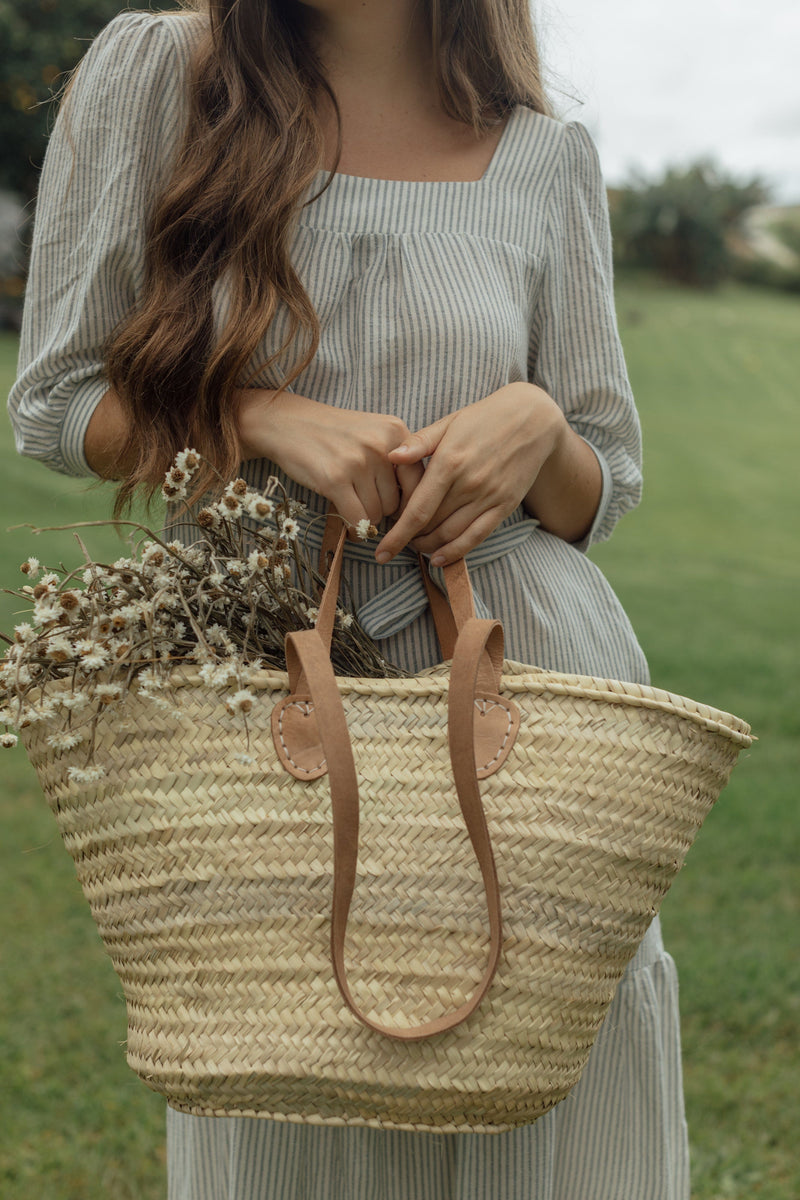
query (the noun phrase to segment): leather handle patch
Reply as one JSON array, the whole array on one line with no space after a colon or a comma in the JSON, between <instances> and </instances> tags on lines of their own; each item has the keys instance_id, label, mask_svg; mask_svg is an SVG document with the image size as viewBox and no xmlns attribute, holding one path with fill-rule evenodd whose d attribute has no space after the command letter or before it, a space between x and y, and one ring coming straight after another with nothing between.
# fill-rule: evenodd
<instances>
[{"instance_id":1,"label":"leather handle patch","mask_svg":"<svg viewBox=\"0 0 800 1200\"><path fill-rule=\"evenodd\" d=\"M291 695L274 706L271 719L273 741L280 760L289 773L300 780L316 779L326 774L328 768L311 696Z\"/></svg>"},{"instance_id":2,"label":"leather handle patch","mask_svg":"<svg viewBox=\"0 0 800 1200\"><path fill-rule=\"evenodd\" d=\"M474 739L476 772L479 779L486 778L498 770L506 760L516 738L520 722L519 709L513 701L492 693L482 693L476 696L474 704Z\"/></svg>"},{"instance_id":3,"label":"leather handle patch","mask_svg":"<svg viewBox=\"0 0 800 1200\"><path fill-rule=\"evenodd\" d=\"M281 762L288 772L300 780L318 779L327 773L327 766L312 700L307 696L292 695L277 704L272 712L272 732L275 748ZM474 699L474 738L476 771L479 779L486 778L496 772L506 760L516 738L520 722L519 710L515 702L495 694L483 693Z\"/></svg>"}]
</instances>

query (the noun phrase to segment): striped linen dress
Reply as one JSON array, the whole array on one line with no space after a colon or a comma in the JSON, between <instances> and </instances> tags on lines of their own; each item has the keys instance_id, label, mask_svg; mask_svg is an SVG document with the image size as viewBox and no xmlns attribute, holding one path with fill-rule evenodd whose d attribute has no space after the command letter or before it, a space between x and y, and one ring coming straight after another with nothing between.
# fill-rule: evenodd
<instances>
[{"instance_id":1,"label":"striped linen dress","mask_svg":"<svg viewBox=\"0 0 800 1200\"><path fill-rule=\"evenodd\" d=\"M396 413L414 430L513 381L529 379L550 392L597 455L603 474L602 500L592 528L582 545L570 545L544 531L520 508L468 557L479 611L504 619L507 657L553 669L647 682L647 665L616 595L584 551L610 534L619 516L638 502L641 484L639 428L616 328L605 195L594 145L581 124L562 124L520 106L512 113L490 166L477 182L405 182L336 175L328 189L302 209L293 237L293 259L322 323L321 349L294 386L298 393L344 408ZM676 975L655 920L623 979L580 1083L563 1102L533 1125L498 1135L404 1133L353 1127L320 1127L256 1119L195 1117L168 1110L169 1200L685 1200L689 1193L687 1143L682 1094ZM190 14L123 13L110 24L89 49L50 141L38 202L18 379L8 401L18 450L65 474L92 476L82 445L91 414L106 389L100 347L143 288L143 225L152 200L167 175L186 115L184 81L200 18ZM412 553L379 568L370 546L348 545L344 570L362 621L390 660L412 673L439 661L438 646ZM256 487L276 473L313 514L324 512L324 500L289 481L272 462L251 461L243 474ZM285 312L271 329L262 361L283 338ZM177 513L167 512L170 536L190 538ZM257 381L273 388L281 379L280 361ZM215 296L218 321L226 319L224 281ZM320 172L309 200L327 180Z\"/></svg>"}]
</instances>

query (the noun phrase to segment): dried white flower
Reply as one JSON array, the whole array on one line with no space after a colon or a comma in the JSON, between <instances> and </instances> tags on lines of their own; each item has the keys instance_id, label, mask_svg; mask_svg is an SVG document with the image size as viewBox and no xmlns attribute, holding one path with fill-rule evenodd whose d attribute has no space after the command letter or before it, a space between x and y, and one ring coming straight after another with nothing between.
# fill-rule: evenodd
<instances>
[{"instance_id":1,"label":"dried white flower","mask_svg":"<svg viewBox=\"0 0 800 1200\"><path fill-rule=\"evenodd\" d=\"M20 570L32 578L35 578L41 568L39 560L33 556L29 556L29 558L20 566Z\"/></svg>"},{"instance_id":2,"label":"dried white flower","mask_svg":"<svg viewBox=\"0 0 800 1200\"><path fill-rule=\"evenodd\" d=\"M32 675L29 667L25 663L14 661L9 664L9 668L0 673L0 677L4 683L23 687L32 682ZM9 651L9 659L11 656L11 651Z\"/></svg>"},{"instance_id":3,"label":"dried white flower","mask_svg":"<svg viewBox=\"0 0 800 1200\"><path fill-rule=\"evenodd\" d=\"M59 705L69 711L76 711L85 707L89 704L90 700L89 694L81 690L63 694L59 696Z\"/></svg>"},{"instance_id":4,"label":"dried white flower","mask_svg":"<svg viewBox=\"0 0 800 1200\"><path fill-rule=\"evenodd\" d=\"M227 710L232 714L241 713L247 713L251 711L255 697L249 690L243 689L233 694L225 700Z\"/></svg>"},{"instance_id":5,"label":"dried white flower","mask_svg":"<svg viewBox=\"0 0 800 1200\"><path fill-rule=\"evenodd\" d=\"M304 611L307 619L313 623L316 622L319 616L319 608L314 606L306 606Z\"/></svg>"},{"instance_id":6,"label":"dried white flower","mask_svg":"<svg viewBox=\"0 0 800 1200\"><path fill-rule=\"evenodd\" d=\"M145 612L149 611L149 605L144 601L133 601L117 609L115 615L114 624L119 623L118 628L129 627L139 623Z\"/></svg>"},{"instance_id":7,"label":"dried white flower","mask_svg":"<svg viewBox=\"0 0 800 1200\"><path fill-rule=\"evenodd\" d=\"M162 497L169 502L187 499L187 492L185 483L174 483L170 472L168 472L165 477L161 490Z\"/></svg>"},{"instance_id":8,"label":"dried white flower","mask_svg":"<svg viewBox=\"0 0 800 1200\"><path fill-rule=\"evenodd\" d=\"M83 734L67 730L62 732L54 733L47 736L46 743L56 750L67 751L82 743L85 739Z\"/></svg>"},{"instance_id":9,"label":"dried white flower","mask_svg":"<svg viewBox=\"0 0 800 1200\"><path fill-rule=\"evenodd\" d=\"M234 493L226 492L215 507L222 517L229 519L236 519L241 518L243 510L241 499Z\"/></svg>"},{"instance_id":10,"label":"dried white flower","mask_svg":"<svg viewBox=\"0 0 800 1200\"><path fill-rule=\"evenodd\" d=\"M221 520L221 516L215 504L211 506L201 509L197 516L197 522L201 529L215 529L219 527Z\"/></svg>"},{"instance_id":11,"label":"dried white flower","mask_svg":"<svg viewBox=\"0 0 800 1200\"><path fill-rule=\"evenodd\" d=\"M283 537L290 541L295 540L300 530L300 526L297 520L291 517L284 517L281 521L281 533Z\"/></svg>"},{"instance_id":12,"label":"dried white flower","mask_svg":"<svg viewBox=\"0 0 800 1200\"><path fill-rule=\"evenodd\" d=\"M51 720L55 713L57 701L49 698L44 700L38 705L26 705L22 707L20 715L21 723L36 724Z\"/></svg>"},{"instance_id":13,"label":"dried white flower","mask_svg":"<svg viewBox=\"0 0 800 1200\"><path fill-rule=\"evenodd\" d=\"M50 636L45 652L50 660L56 662L70 662L75 656L75 650L69 639L63 635Z\"/></svg>"},{"instance_id":14,"label":"dried white flower","mask_svg":"<svg viewBox=\"0 0 800 1200\"><path fill-rule=\"evenodd\" d=\"M354 618L352 614L341 610L337 610L337 620L341 627L346 629L351 627L354 621Z\"/></svg>"},{"instance_id":15,"label":"dried white flower","mask_svg":"<svg viewBox=\"0 0 800 1200\"><path fill-rule=\"evenodd\" d=\"M206 552L202 546L190 546L184 550L183 555L185 561L196 567L204 568L206 560Z\"/></svg>"},{"instance_id":16,"label":"dried white flower","mask_svg":"<svg viewBox=\"0 0 800 1200\"><path fill-rule=\"evenodd\" d=\"M94 693L95 697L105 704L114 702L122 697L123 689L121 684L101 683L95 686Z\"/></svg>"},{"instance_id":17,"label":"dried white flower","mask_svg":"<svg viewBox=\"0 0 800 1200\"><path fill-rule=\"evenodd\" d=\"M75 767L68 767L68 777L73 781L77 783L90 783L98 781L105 776L105 771L103 767L96 766L83 769Z\"/></svg>"},{"instance_id":18,"label":"dried white flower","mask_svg":"<svg viewBox=\"0 0 800 1200\"><path fill-rule=\"evenodd\" d=\"M227 686L237 681L238 675L237 663L229 661L219 663L210 662L202 665L200 669L200 678L210 687L217 689Z\"/></svg>"},{"instance_id":19,"label":"dried white flower","mask_svg":"<svg viewBox=\"0 0 800 1200\"><path fill-rule=\"evenodd\" d=\"M244 501L244 506L248 514L253 518L264 521L269 519L274 515L275 509L274 503L266 497L256 492L249 492Z\"/></svg>"},{"instance_id":20,"label":"dried white flower","mask_svg":"<svg viewBox=\"0 0 800 1200\"><path fill-rule=\"evenodd\" d=\"M10 733L0 734L0 747L5 748L12 748L17 745L18 739L17 735Z\"/></svg>"},{"instance_id":21,"label":"dried white flower","mask_svg":"<svg viewBox=\"0 0 800 1200\"><path fill-rule=\"evenodd\" d=\"M186 448L176 455L174 462L174 467L184 472L189 479L199 467L201 459L199 453L195 450L190 448Z\"/></svg>"},{"instance_id":22,"label":"dried white flower","mask_svg":"<svg viewBox=\"0 0 800 1200\"><path fill-rule=\"evenodd\" d=\"M227 649L233 649L233 644L231 638L225 629L217 623L215 623L208 626L205 632L206 639L211 645L215 645Z\"/></svg>"},{"instance_id":23,"label":"dried white flower","mask_svg":"<svg viewBox=\"0 0 800 1200\"><path fill-rule=\"evenodd\" d=\"M181 716L180 710L176 708L172 701L164 697L147 692L143 695L148 704L168 713L171 717Z\"/></svg>"},{"instance_id":24,"label":"dried white flower","mask_svg":"<svg viewBox=\"0 0 800 1200\"><path fill-rule=\"evenodd\" d=\"M35 636L35 632L32 626L28 623L22 623L14 627L15 638L18 643L24 644L32 640Z\"/></svg>"},{"instance_id":25,"label":"dried white flower","mask_svg":"<svg viewBox=\"0 0 800 1200\"><path fill-rule=\"evenodd\" d=\"M91 651L82 654L80 661L80 665L83 670L88 672L98 670L107 665L109 656L107 650L99 646L95 646Z\"/></svg>"},{"instance_id":26,"label":"dried white flower","mask_svg":"<svg viewBox=\"0 0 800 1200\"><path fill-rule=\"evenodd\" d=\"M36 624L42 626L46 626L60 620L61 614L61 610L50 596L44 596L37 601L34 607L33 617Z\"/></svg>"},{"instance_id":27,"label":"dried white flower","mask_svg":"<svg viewBox=\"0 0 800 1200\"><path fill-rule=\"evenodd\" d=\"M144 566L148 566L159 567L163 565L165 558L165 552L161 546L157 543L149 542L143 549L141 555L141 561Z\"/></svg>"},{"instance_id":28,"label":"dried white flower","mask_svg":"<svg viewBox=\"0 0 800 1200\"><path fill-rule=\"evenodd\" d=\"M261 550L255 550L248 556L247 563L248 567L251 573L255 573L261 571L267 567L269 560Z\"/></svg>"},{"instance_id":29,"label":"dried white flower","mask_svg":"<svg viewBox=\"0 0 800 1200\"><path fill-rule=\"evenodd\" d=\"M165 686L165 682L162 676L157 673L153 667L147 667L140 672L137 678L137 682L139 686L139 693L144 694L154 690L160 690Z\"/></svg>"},{"instance_id":30,"label":"dried white flower","mask_svg":"<svg viewBox=\"0 0 800 1200\"><path fill-rule=\"evenodd\" d=\"M165 590L155 595L153 601L153 610L156 611L162 609L171 611L180 605L180 598L175 591Z\"/></svg>"}]
</instances>

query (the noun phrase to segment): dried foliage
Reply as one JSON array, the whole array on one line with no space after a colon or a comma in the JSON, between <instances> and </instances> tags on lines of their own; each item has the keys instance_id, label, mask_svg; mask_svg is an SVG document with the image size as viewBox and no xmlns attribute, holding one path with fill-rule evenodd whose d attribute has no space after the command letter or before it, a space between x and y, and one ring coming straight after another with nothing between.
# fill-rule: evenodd
<instances>
[{"instance_id":1,"label":"dried foliage","mask_svg":"<svg viewBox=\"0 0 800 1200\"><path fill-rule=\"evenodd\" d=\"M134 522L87 522L82 525L132 526L130 555L108 564L94 562L77 534L85 559L84 567L45 571L33 556L20 567L31 582L9 593L33 603L32 621L16 625L5 659L0 664L0 745L13 746L18 739L12 731L43 720L53 725L47 741L54 749L65 751L87 742L86 768L69 768L80 783L100 777L101 769L92 765L94 732L98 715L111 704L123 704L131 689L157 707L179 714L169 678L180 664L199 667L201 680L219 693L228 711L246 718L255 698L248 686L260 669L285 666L284 643L286 632L313 627L324 580L313 563L304 537L306 507L289 497L276 479L262 493L250 489L243 478L227 483L218 500L187 516L197 527L199 539L188 546L178 541L164 542L153 530ZM359 624L351 606L337 608L331 656L337 674L378 677L399 675ZM179 453L165 479L162 494L171 501L185 501L192 474L200 468L201 456L189 448ZM377 531L365 521L356 528L360 537L376 536ZM51 686L66 679L72 686Z\"/></svg>"}]
</instances>

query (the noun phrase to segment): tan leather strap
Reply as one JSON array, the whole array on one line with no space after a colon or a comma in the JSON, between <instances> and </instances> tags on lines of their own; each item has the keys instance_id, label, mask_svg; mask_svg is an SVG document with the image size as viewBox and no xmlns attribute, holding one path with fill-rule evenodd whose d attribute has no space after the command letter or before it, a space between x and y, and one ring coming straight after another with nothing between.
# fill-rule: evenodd
<instances>
[{"instance_id":1,"label":"tan leather strap","mask_svg":"<svg viewBox=\"0 0 800 1200\"><path fill-rule=\"evenodd\" d=\"M445 567L443 571L447 593L446 598L432 580L424 557L418 553L418 561L432 614L443 660L452 659L458 632L467 620L476 616L474 598L466 564L463 558ZM330 504L320 550L319 573L327 577L337 560L337 551L342 541L343 523L334 506ZM329 646L335 615L335 603L330 615L330 634L327 625L321 629L319 618L316 625ZM322 618L322 601L319 612Z\"/></svg>"},{"instance_id":2,"label":"tan leather strap","mask_svg":"<svg viewBox=\"0 0 800 1200\"><path fill-rule=\"evenodd\" d=\"M450 1030L472 1014L485 996L498 965L502 944L502 927L499 885L476 772L472 729L476 690L483 661L503 664L503 630L499 622L471 618L462 629L454 651L448 714L450 755L459 803L482 877L489 917L490 943L487 965L481 980L469 1000L450 1013L419 1025L403 1028L387 1026L372 1020L359 1008L349 988L344 958L347 923L355 885L358 858L359 802L358 781L342 702L326 645L315 628L286 635L287 665L291 676L307 681L330 781L334 844L333 896L331 926L331 953L335 977L345 1003L367 1027L397 1040L414 1041Z\"/></svg>"},{"instance_id":3,"label":"tan leather strap","mask_svg":"<svg viewBox=\"0 0 800 1200\"><path fill-rule=\"evenodd\" d=\"M448 601L431 578L426 561L420 552L418 556L418 563L427 595L441 651L443 662L452 659L458 634L458 630L453 613Z\"/></svg>"},{"instance_id":4,"label":"tan leather strap","mask_svg":"<svg viewBox=\"0 0 800 1200\"><path fill-rule=\"evenodd\" d=\"M346 526L340 521L331 521L335 514L330 512L327 520L320 558L320 574L323 570L322 564L324 560L327 580L318 608L318 615L315 624L315 630L329 655L340 587L344 548L346 537ZM287 669L289 676L289 689L292 696L300 694L307 695L309 691L307 679L299 662L295 660L290 664L287 641ZM328 561L331 538L335 533L336 537L331 561Z\"/></svg>"}]
</instances>

